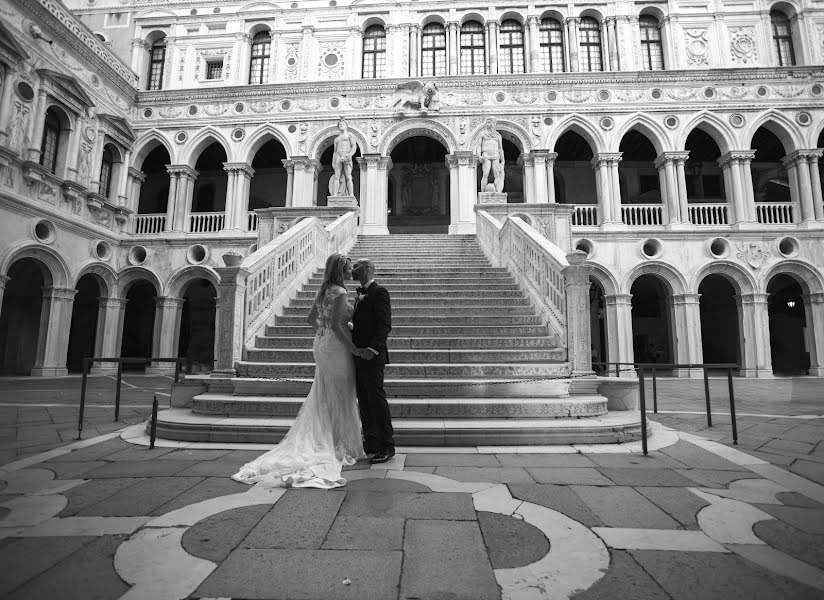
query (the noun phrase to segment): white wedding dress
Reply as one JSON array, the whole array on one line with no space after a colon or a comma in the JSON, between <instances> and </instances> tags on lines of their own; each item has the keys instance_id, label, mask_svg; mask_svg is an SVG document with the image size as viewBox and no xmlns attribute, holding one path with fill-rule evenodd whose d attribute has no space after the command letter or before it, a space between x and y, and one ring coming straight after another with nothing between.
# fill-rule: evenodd
<instances>
[{"instance_id":1,"label":"white wedding dress","mask_svg":"<svg viewBox=\"0 0 824 600\"><path fill-rule=\"evenodd\" d=\"M354 358L332 329L330 319L335 298L347 292L345 288L331 285L326 291L318 309L319 328L314 339L313 350L316 366L313 384L291 428L277 446L241 468L231 479L250 484L263 481L272 485L329 489L342 486L347 482L341 475L342 467L354 464L359 459L364 457L361 434L361 428L356 395ZM345 311L340 317L346 330L346 323L351 320L354 309L347 301Z\"/></svg>"}]
</instances>

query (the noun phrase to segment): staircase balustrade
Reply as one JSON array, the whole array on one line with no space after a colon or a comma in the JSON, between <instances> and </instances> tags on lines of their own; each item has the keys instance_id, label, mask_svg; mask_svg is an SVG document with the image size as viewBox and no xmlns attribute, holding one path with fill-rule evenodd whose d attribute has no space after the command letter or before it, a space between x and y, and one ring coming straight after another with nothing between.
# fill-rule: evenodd
<instances>
[{"instance_id":1,"label":"staircase balustrade","mask_svg":"<svg viewBox=\"0 0 824 600\"><path fill-rule=\"evenodd\" d=\"M757 218L758 222L762 224L794 224L793 206L793 202L783 202L779 203L769 202L755 202Z\"/></svg>"},{"instance_id":2,"label":"staircase balustrade","mask_svg":"<svg viewBox=\"0 0 824 600\"><path fill-rule=\"evenodd\" d=\"M160 234L165 230L166 218L166 214L144 214L135 216L135 235L149 235Z\"/></svg>"},{"instance_id":3,"label":"staircase balustrade","mask_svg":"<svg viewBox=\"0 0 824 600\"><path fill-rule=\"evenodd\" d=\"M729 225L729 209L727 203L692 203L688 205L690 222L695 225L709 226L724 225Z\"/></svg>"},{"instance_id":4,"label":"staircase balustrade","mask_svg":"<svg viewBox=\"0 0 824 600\"><path fill-rule=\"evenodd\" d=\"M258 227L258 217L257 212L251 211L247 213L247 231L252 232L257 231Z\"/></svg>"},{"instance_id":5,"label":"staircase balustrade","mask_svg":"<svg viewBox=\"0 0 824 600\"><path fill-rule=\"evenodd\" d=\"M195 213L190 215L190 232L195 233L212 233L220 231L224 227L225 219L225 212L213 212L211 213Z\"/></svg>"},{"instance_id":6,"label":"staircase balustrade","mask_svg":"<svg viewBox=\"0 0 824 600\"><path fill-rule=\"evenodd\" d=\"M662 225L663 221L663 207L659 204L651 204L647 205L621 205L622 222L630 226L653 226Z\"/></svg>"},{"instance_id":7,"label":"staircase balustrade","mask_svg":"<svg viewBox=\"0 0 824 600\"><path fill-rule=\"evenodd\" d=\"M571 218L572 219L571 224L574 226L599 226L598 222L597 205L574 205L574 211Z\"/></svg>"}]
</instances>

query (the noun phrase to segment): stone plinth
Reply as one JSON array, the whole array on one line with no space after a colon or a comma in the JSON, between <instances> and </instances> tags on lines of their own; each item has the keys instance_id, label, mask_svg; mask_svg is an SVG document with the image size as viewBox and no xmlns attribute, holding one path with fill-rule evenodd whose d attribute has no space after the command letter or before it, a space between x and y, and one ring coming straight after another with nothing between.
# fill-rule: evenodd
<instances>
[{"instance_id":1,"label":"stone plinth","mask_svg":"<svg viewBox=\"0 0 824 600\"><path fill-rule=\"evenodd\" d=\"M507 194L504 192L479 192L478 195L478 204L507 204Z\"/></svg>"},{"instance_id":2,"label":"stone plinth","mask_svg":"<svg viewBox=\"0 0 824 600\"><path fill-rule=\"evenodd\" d=\"M354 196L350 195L346 195L342 196L327 196L327 207L352 207L357 208L358 204L357 200Z\"/></svg>"}]
</instances>

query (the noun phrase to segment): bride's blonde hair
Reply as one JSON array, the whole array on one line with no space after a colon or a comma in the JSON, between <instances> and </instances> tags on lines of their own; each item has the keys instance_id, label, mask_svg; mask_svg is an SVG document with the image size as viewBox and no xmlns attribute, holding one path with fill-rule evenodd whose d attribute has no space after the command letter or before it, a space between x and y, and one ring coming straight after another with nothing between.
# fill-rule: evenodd
<instances>
[{"instance_id":1,"label":"bride's blonde hair","mask_svg":"<svg viewBox=\"0 0 824 600\"><path fill-rule=\"evenodd\" d=\"M318 293L316 300L322 299L326 291L330 286L335 285L345 287L344 275L345 267L352 260L348 257L338 253L334 253L327 258L324 273L324 280Z\"/></svg>"}]
</instances>

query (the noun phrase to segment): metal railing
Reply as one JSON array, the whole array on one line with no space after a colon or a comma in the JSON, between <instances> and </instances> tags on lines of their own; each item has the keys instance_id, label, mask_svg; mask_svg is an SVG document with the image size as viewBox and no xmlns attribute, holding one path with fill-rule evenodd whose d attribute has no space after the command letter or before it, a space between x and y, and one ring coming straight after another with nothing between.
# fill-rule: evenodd
<instances>
[{"instance_id":1,"label":"metal railing","mask_svg":"<svg viewBox=\"0 0 824 600\"><path fill-rule=\"evenodd\" d=\"M186 361L187 357L169 358L136 358L130 357L126 358L122 357L116 358L84 357L81 362L82 376L81 393L78 426L78 440L81 438L85 409L87 382L90 365L95 362L104 363L117 363L117 373L115 399L115 415L114 420L116 423L119 419L122 372L124 364L145 364L150 362L159 363L175 363L174 380L174 384L178 383L181 363ZM156 408L152 410L156 415Z\"/></svg>"},{"instance_id":2,"label":"metal railing","mask_svg":"<svg viewBox=\"0 0 824 600\"><path fill-rule=\"evenodd\" d=\"M737 363L700 363L696 364L662 363L598 362L594 362L592 367L603 366L608 373L611 365L615 365L616 378L618 377L622 366L630 366L635 368L638 374L639 382L639 396L642 432L642 448L644 455L647 455L646 391L645 386L645 372L651 371L653 400L653 412L657 414L658 410L657 393L657 371L677 369L691 369L698 368L703 369L704 386L707 418L707 426L712 427L711 401L709 386L709 369L725 370L727 375L733 444L738 445L738 439L732 371L741 368Z\"/></svg>"}]
</instances>

